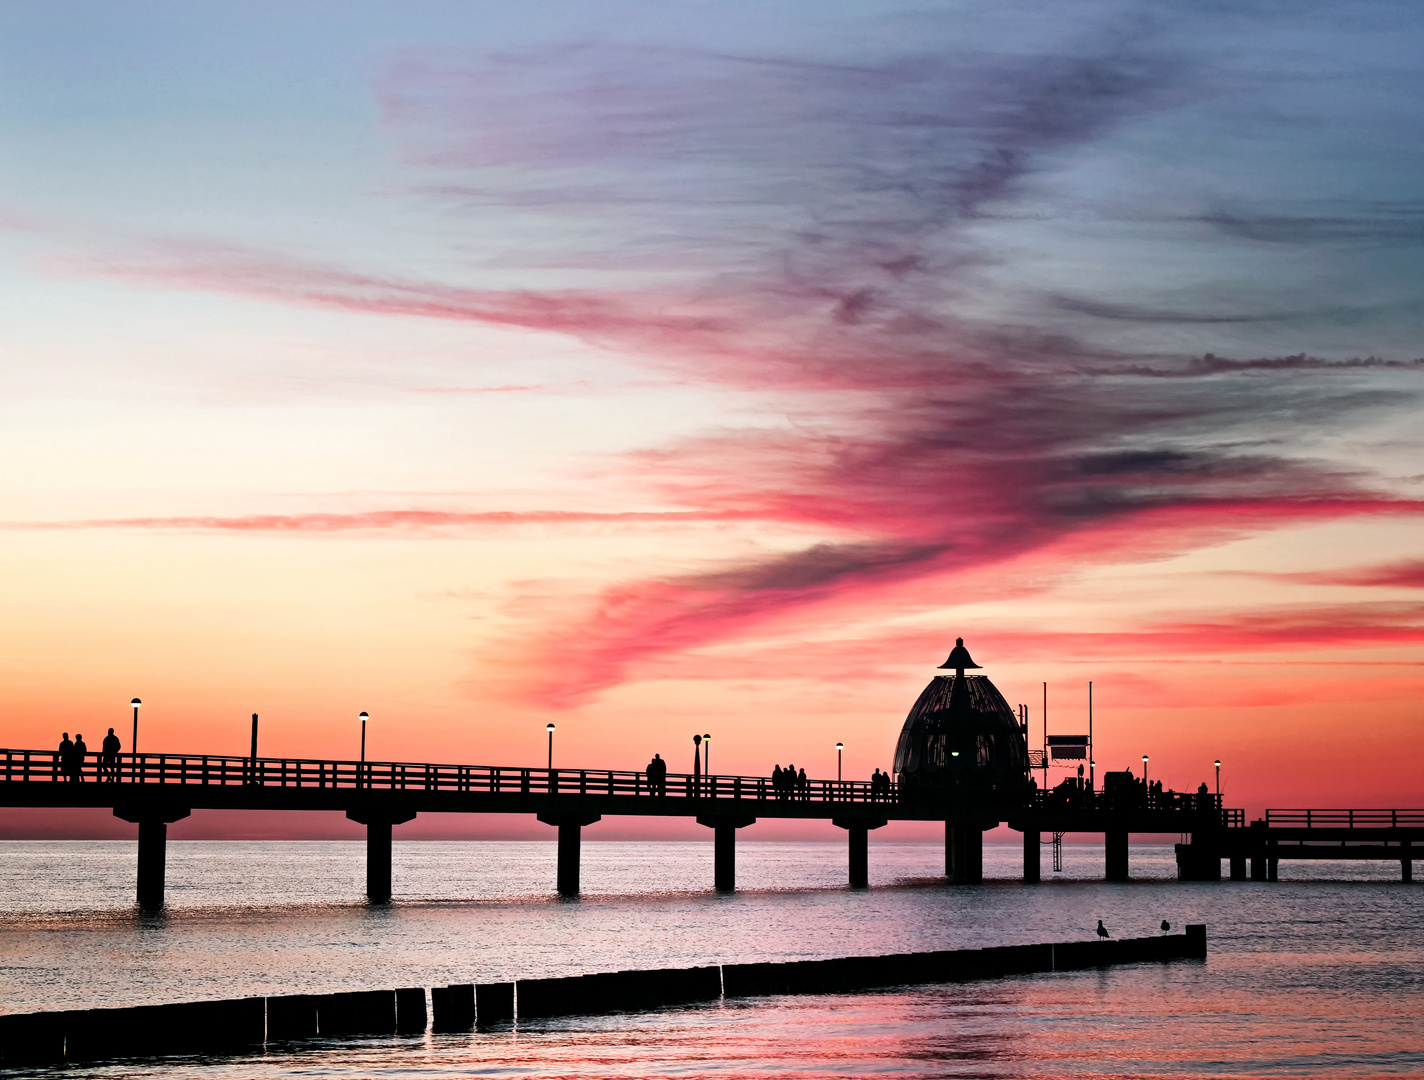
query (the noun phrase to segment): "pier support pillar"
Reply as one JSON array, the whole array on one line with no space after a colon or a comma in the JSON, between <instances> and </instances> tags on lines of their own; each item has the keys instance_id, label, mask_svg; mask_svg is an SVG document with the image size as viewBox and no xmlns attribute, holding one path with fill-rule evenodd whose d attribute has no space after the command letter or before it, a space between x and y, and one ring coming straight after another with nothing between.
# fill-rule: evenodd
<instances>
[{"instance_id":1,"label":"pier support pillar","mask_svg":"<svg viewBox=\"0 0 1424 1080\"><path fill-rule=\"evenodd\" d=\"M1028 883L1037 883L1041 881L1041 836L1039 831L1025 828L1023 835L1023 882Z\"/></svg>"},{"instance_id":2,"label":"pier support pillar","mask_svg":"<svg viewBox=\"0 0 1424 1080\"><path fill-rule=\"evenodd\" d=\"M1235 881L1245 881L1247 876L1246 867L1246 857L1243 855L1236 854L1230 856L1229 866L1230 880Z\"/></svg>"},{"instance_id":3,"label":"pier support pillar","mask_svg":"<svg viewBox=\"0 0 1424 1080\"><path fill-rule=\"evenodd\" d=\"M1193 834L1191 843L1175 845L1179 880L1188 881L1219 881L1221 877L1221 853L1215 833Z\"/></svg>"},{"instance_id":4,"label":"pier support pillar","mask_svg":"<svg viewBox=\"0 0 1424 1080\"><path fill-rule=\"evenodd\" d=\"M370 808L347 811L348 819L367 826L367 852L366 891L368 902L374 904L390 903L392 893L392 848L393 826L414 820L416 812Z\"/></svg>"},{"instance_id":5,"label":"pier support pillar","mask_svg":"<svg viewBox=\"0 0 1424 1080\"><path fill-rule=\"evenodd\" d=\"M755 817L711 816L697 816L698 824L714 829L714 889L719 892L735 892L735 853L736 831L755 822Z\"/></svg>"},{"instance_id":6,"label":"pier support pillar","mask_svg":"<svg viewBox=\"0 0 1424 1080\"><path fill-rule=\"evenodd\" d=\"M982 882L983 828L979 822L946 822L946 875L952 884L976 884Z\"/></svg>"},{"instance_id":7,"label":"pier support pillar","mask_svg":"<svg viewBox=\"0 0 1424 1080\"><path fill-rule=\"evenodd\" d=\"M1401 845L1402 850L1401 867L1401 879L1403 883L1411 883L1413 878L1412 871L1412 854L1410 841L1404 841Z\"/></svg>"},{"instance_id":8,"label":"pier support pillar","mask_svg":"<svg viewBox=\"0 0 1424 1080\"><path fill-rule=\"evenodd\" d=\"M1105 832L1105 877L1108 882L1123 882L1129 880L1129 852L1128 833L1124 830L1114 830Z\"/></svg>"},{"instance_id":9,"label":"pier support pillar","mask_svg":"<svg viewBox=\"0 0 1424 1080\"><path fill-rule=\"evenodd\" d=\"M581 827L599 822L602 816L598 814L541 814L537 815L539 821L558 828L557 876L556 885L558 895L566 897L576 897L580 890Z\"/></svg>"},{"instance_id":10,"label":"pier support pillar","mask_svg":"<svg viewBox=\"0 0 1424 1080\"><path fill-rule=\"evenodd\" d=\"M137 880L136 899L141 909L160 910L164 905L166 868L166 830L168 824L189 816L190 809L134 807L115 807L113 813L122 820L138 824Z\"/></svg>"},{"instance_id":11,"label":"pier support pillar","mask_svg":"<svg viewBox=\"0 0 1424 1080\"><path fill-rule=\"evenodd\" d=\"M835 818L832 823L837 827L848 830L848 855L849 887L854 888L868 888L868 831L882 827L887 823L885 819L847 819Z\"/></svg>"},{"instance_id":12,"label":"pier support pillar","mask_svg":"<svg viewBox=\"0 0 1424 1080\"><path fill-rule=\"evenodd\" d=\"M1258 819L1251 822L1250 877L1252 881L1268 881L1267 861L1265 849L1267 845L1268 826L1266 820Z\"/></svg>"}]
</instances>

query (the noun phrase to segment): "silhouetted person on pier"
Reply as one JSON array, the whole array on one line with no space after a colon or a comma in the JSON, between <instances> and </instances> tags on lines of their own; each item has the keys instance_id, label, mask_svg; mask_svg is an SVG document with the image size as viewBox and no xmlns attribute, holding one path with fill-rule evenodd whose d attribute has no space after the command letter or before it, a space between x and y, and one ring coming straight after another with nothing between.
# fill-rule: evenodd
<instances>
[{"instance_id":1,"label":"silhouetted person on pier","mask_svg":"<svg viewBox=\"0 0 1424 1080\"><path fill-rule=\"evenodd\" d=\"M73 743L70 739L68 733L64 732L58 748L57 763L59 774L67 780L71 778L70 774L73 752Z\"/></svg>"},{"instance_id":2,"label":"silhouetted person on pier","mask_svg":"<svg viewBox=\"0 0 1424 1080\"><path fill-rule=\"evenodd\" d=\"M83 740L82 734L77 733L72 752L72 771L71 778L73 782L83 782L83 768L87 753L87 747Z\"/></svg>"},{"instance_id":3,"label":"silhouetted person on pier","mask_svg":"<svg viewBox=\"0 0 1424 1080\"><path fill-rule=\"evenodd\" d=\"M810 789L808 779L804 768L799 771L796 783L802 800L809 800Z\"/></svg>"},{"instance_id":4,"label":"silhouetted person on pier","mask_svg":"<svg viewBox=\"0 0 1424 1080\"><path fill-rule=\"evenodd\" d=\"M1104 925L1102 920L1100 918L1097 924L1096 933L1099 938L1106 939L1110 937L1110 933Z\"/></svg>"},{"instance_id":5,"label":"silhouetted person on pier","mask_svg":"<svg viewBox=\"0 0 1424 1080\"><path fill-rule=\"evenodd\" d=\"M100 772L102 778L109 782L116 782L118 778L118 769L117 756L121 748L121 743L111 726L102 742L102 752Z\"/></svg>"},{"instance_id":6,"label":"silhouetted person on pier","mask_svg":"<svg viewBox=\"0 0 1424 1080\"><path fill-rule=\"evenodd\" d=\"M648 764L646 772L651 794L662 796L666 795L666 763L661 759L659 754L655 754L653 759Z\"/></svg>"},{"instance_id":7,"label":"silhouetted person on pier","mask_svg":"<svg viewBox=\"0 0 1424 1080\"><path fill-rule=\"evenodd\" d=\"M778 763L774 767L771 779L772 792L778 800L782 799L784 782L783 777L783 771Z\"/></svg>"}]
</instances>

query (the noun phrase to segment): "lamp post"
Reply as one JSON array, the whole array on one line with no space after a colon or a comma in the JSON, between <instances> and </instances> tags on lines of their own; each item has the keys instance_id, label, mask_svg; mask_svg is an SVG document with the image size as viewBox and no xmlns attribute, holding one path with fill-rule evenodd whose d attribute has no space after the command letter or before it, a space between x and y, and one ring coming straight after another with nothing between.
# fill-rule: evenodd
<instances>
[{"instance_id":1,"label":"lamp post","mask_svg":"<svg viewBox=\"0 0 1424 1080\"><path fill-rule=\"evenodd\" d=\"M552 750L555 727L554 723L551 722L546 725L546 730L548 734L548 761L547 768L552 771Z\"/></svg>"},{"instance_id":2,"label":"lamp post","mask_svg":"<svg viewBox=\"0 0 1424 1080\"><path fill-rule=\"evenodd\" d=\"M1142 757L1143 771L1143 781L1145 786L1147 782L1149 756L1145 754Z\"/></svg>"},{"instance_id":3,"label":"lamp post","mask_svg":"<svg viewBox=\"0 0 1424 1080\"><path fill-rule=\"evenodd\" d=\"M710 734L703 734L703 746L704 760L703 771L706 776L711 777L710 766Z\"/></svg>"},{"instance_id":4,"label":"lamp post","mask_svg":"<svg viewBox=\"0 0 1424 1080\"><path fill-rule=\"evenodd\" d=\"M1095 790L1095 760L1091 759L1089 761L1089 790Z\"/></svg>"},{"instance_id":5,"label":"lamp post","mask_svg":"<svg viewBox=\"0 0 1424 1080\"><path fill-rule=\"evenodd\" d=\"M366 747L366 729L369 716L367 712L363 711L358 715L361 723L360 762L358 769L358 787L363 786L366 781L365 759Z\"/></svg>"},{"instance_id":6,"label":"lamp post","mask_svg":"<svg viewBox=\"0 0 1424 1080\"><path fill-rule=\"evenodd\" d=\"M1219 803L1221 791L1220 786L1220 776L1221 762L1218 758L1214 763L1215 767L1215 792Z\"/></svg>"},{"instance_id":7,"label":"lamp post","mask_svg":"<svg viewBox=\"0 0 1424 1080\"><path fill-rule=\"evenodd\" d=\"M838 758L838 770L837 775L838 779L838 783L842 781L842 756L844 745L842 742L838 742L836 746Z\"/></svg>"},{"instance_id":8,"label":"lamp post","mask_svg":"<svg viewBox=\"0 0 1424 1080\"><path fill-rule=\"evenodd\" d=\"M133 719L132 734L130 746L130 751L131 755L136 755L137 726L138 722L138 711L142 701L136 697L130 703L133 710Z\"/></svg>"}]
</instances>

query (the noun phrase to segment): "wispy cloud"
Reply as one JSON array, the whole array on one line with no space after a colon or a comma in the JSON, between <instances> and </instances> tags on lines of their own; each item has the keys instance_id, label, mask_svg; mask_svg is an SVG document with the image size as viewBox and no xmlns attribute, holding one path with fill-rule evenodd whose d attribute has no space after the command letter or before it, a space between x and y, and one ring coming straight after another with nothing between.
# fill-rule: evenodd
<instances>
[{"instance_id":1,"label":"wispy cloud","mask_svg":"<svg viewBox=\"0 0 1424 1080\"><path fill-rule=\"evenodd\" d=\"M627 465L658 497L696 520L754 519L823 533L800 549L629 580L551 616L582 622L531 634L531 650L559 648L559 680L536 691L557 704L572 705L634 673L642 660L732 637L767 619L815 605L857 602L913 581L930 583L1077 537L1082 559L1098 544L1154 552L1242 532L1361 514L1418 514L1422 508L1361 467L1339 465L1315 449L1317 433L1363 425L1387 410L1415 407L1419 393L1372 380L1422 370L1418 360L1226 357L1202 350L1123 351L1065 331L1061 316L1192 329L1242 323L1289 323L1303 316L1238 295L1229 311L1184 304L1149 308L1108 296L1042 295L1034 314L1015 319L986 314L983 272L1013 259L987 242L980 225L1031 194L1066 157L1086 155L1116 131L1204 94L1184 60L1117 32L1096 43L1022 56L938 50L856 64L591 46L485 59L440 51L402 55L378 85L386 126L428 182L413 189L467 214L504 206L582 220L589 264L617 272L681 258L683 269L620 288L505 291L402 278L214 244L173 243L72 265L145 285L208 290L375 315L462 320L559 333L620 350L691 383L778 392L795 434L726 430L647 450ZM96 524L283 531L497 524L499 515L383 514L147 519ZM1340 236L1347 226L1202 212L1217 233L1305 242ZM1306 626L1232 623L1171 632L1244 644L1313 640ZM1354 640L1409 640L1413 624L1358 633ZM1370 227L1418 228L1408 213L1372 217Z\"/></svg>"},{"instance_id":2,"label":"wispy cloud","mask_svg":"<svg viewBox=\"0 0 1424 1080\"><path fill-rule=\"evenodd\" d=\"M263 533L314 533L410 531L488 531L546 525L570 530L585 527L642 527L745 520L752 515L735 511L593 512L563 511L521 511L459 512L432 510L387 510L349 513L260 514L231 516L212 515L0 522L0 529L35 531L122 529Z\"/></svg>"}]
</instances>

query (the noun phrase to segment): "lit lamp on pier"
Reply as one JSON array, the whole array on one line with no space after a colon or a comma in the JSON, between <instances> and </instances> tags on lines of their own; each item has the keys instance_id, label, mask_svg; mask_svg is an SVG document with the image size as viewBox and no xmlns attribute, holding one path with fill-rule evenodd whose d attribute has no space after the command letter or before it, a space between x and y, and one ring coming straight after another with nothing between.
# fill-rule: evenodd
<instances>
[{"instance_id":1,"label":"lit lamp on pier","mask_svg":"<svg viewBox=\"0 0 1424 1080\"><path fill-rule=\"evenodd\" d=\"M551 722L546 725L546 729L548 736L548 761L547 768L552 771L552 753L553 739L555 728L555 724Z\"/></svg>"},{"instance_id":2,"label":"lit lamp on pier","mask_svg":"<svg viewBox=\"0 0 1424 1080\"><path fill-rule=\"evenodd\" d=\"M1214 763L1215 767L1215 792L1218 799L1219 800L1221 792L1220 785L1220 776L1221 762L1218 758Z\"/></svg>"},{"instance_id":3,"label":"lit lamp on pier","mask_svg":"<svg viewBox=\"0 0 1424 1080\"><path fill-rule=\"evenodd\" d=\"M838 765L837 774L838 782L842 782L842 756L844 744L839 741L836 745L838 760Z\"/></svg>"},{"instance_id":4,"label":"lit lamp on pier","mask_svg":"<svg viewBox=\"0 0 1424 1080\"><path fill-rule=\"evenodd\" d=\"M360 761L364 766L366 749L366 729L369 716L367 712L363 711L358 715L361 723L360 757Z\"/></svg>"},{"instance_id":5,"label":"lit lamp on pier","mask_svg":"<svg viewBox=\"0 0 1424 1080\"><path fill-rule=\"evenodd\" d=\"M704 763L703 770L705 775L710 776L710 734L703 734L703 745Z\"/></svg>"},{"instance_id":6,"label":"lit lamp on pier","mask_svg":"<svg viewBox=\"0 0 1424 1080\"><path fill-rule=\"evenodd\" d=\"M130 753L136 755L137 725L138 723L138 711L142 701L136 697L130 703L133 710L133 719L132 734L130 746Z\"/></svg>"},{"instance_id":7,"label":"lit lamp on pier","mask_svg":"<svg viewBox=\"0 0 1424 1080\"><path fill-rule=\"evenodd\" d=\"M1148 766L1149 757L1145 753L1142 757L1143 771L1143 782L1145 786L1147 782Z\"/></svg>"}]
</instances>

